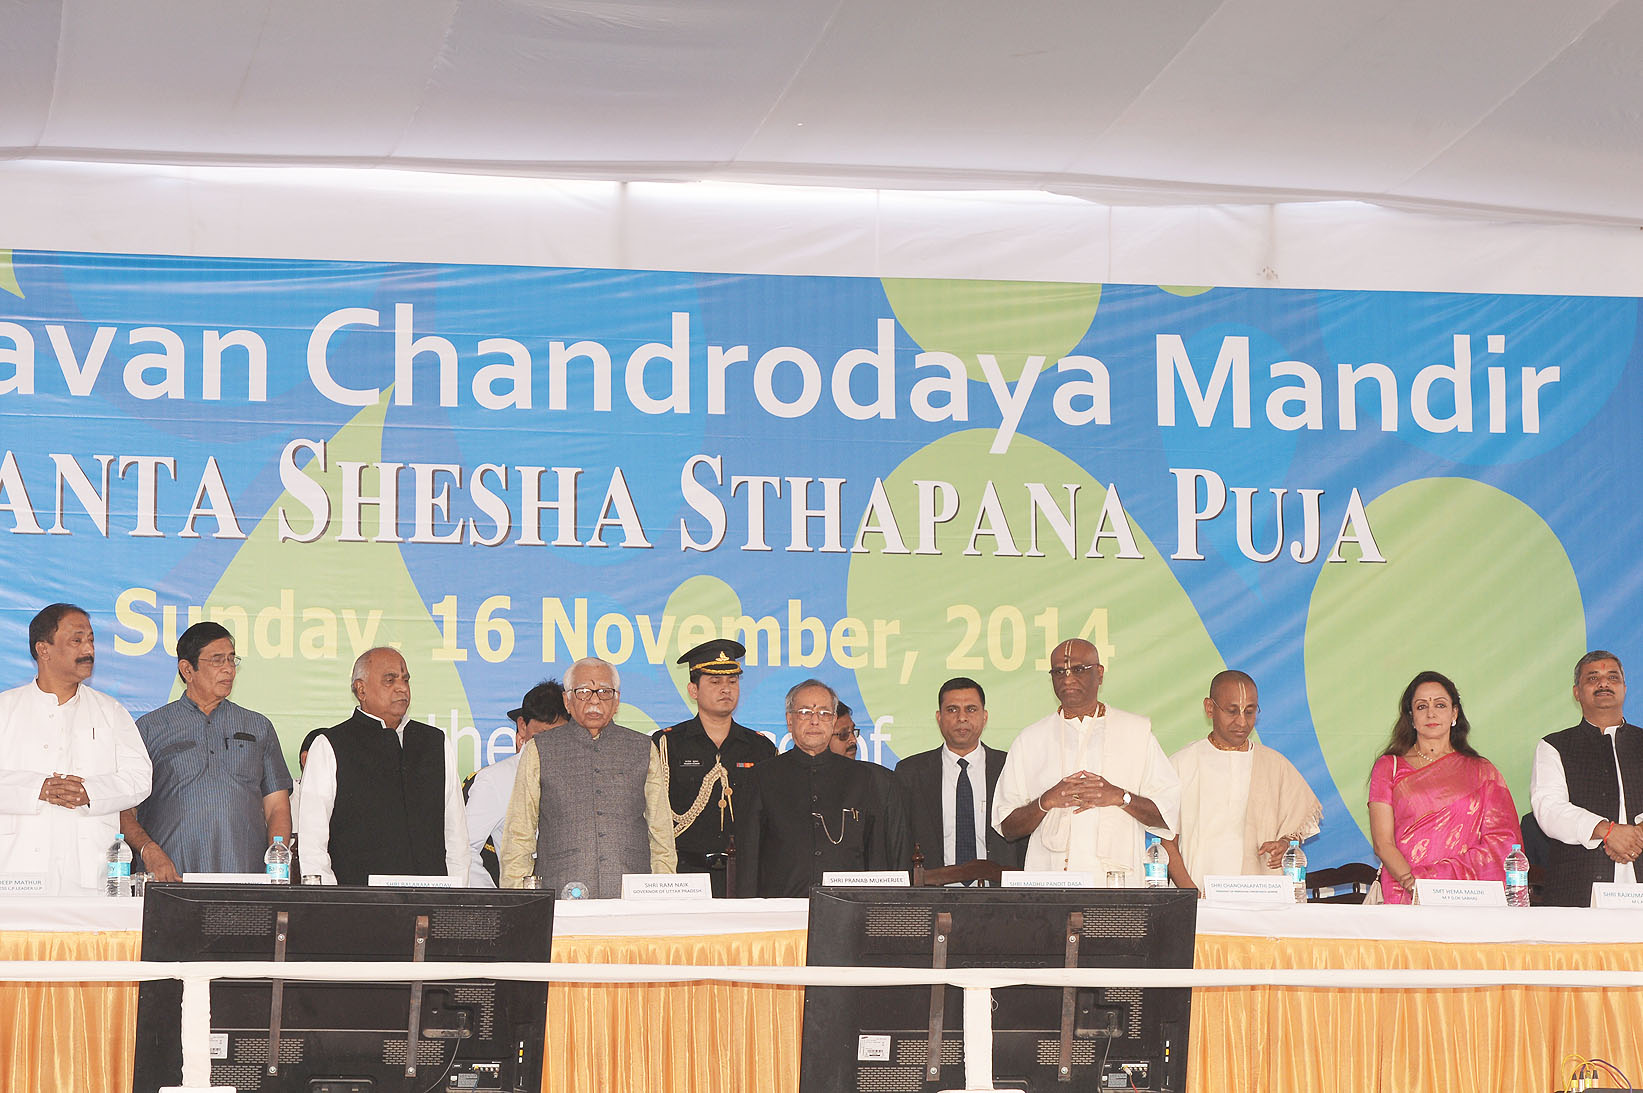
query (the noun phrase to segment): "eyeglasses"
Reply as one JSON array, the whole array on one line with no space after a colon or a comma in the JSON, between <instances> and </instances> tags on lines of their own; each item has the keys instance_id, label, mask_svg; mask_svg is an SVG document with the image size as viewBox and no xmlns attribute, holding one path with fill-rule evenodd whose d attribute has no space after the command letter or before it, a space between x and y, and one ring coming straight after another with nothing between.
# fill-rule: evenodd
<instances>
[{"instance_id":1,"label":"eyeglasses","mask_svg":"<svg viewBox=\"0 0 1643 1093\"><path fill-rule=\"evenodd\" d=\"M1259 705L1244 707L1221 705L1217 704L1217 708L1227 717L1234 718L1242 714L1246 714L1251 717L1256 717L1260 712Z\"/></svg>"},{"instance_id":2,"label":"eyeglasses","mask_svg":"<svg viewBox=\"0 0 1643 1093\"><path fill-rule=\"evenodd\" d=\"M1056 668L1050 668L1049 673L1053 678L1065 680L1093 671L1098 666L1095 664L1079 664Z\"/></svg>"},{"instance_id":3,"label":"eyeglasses","mask_svg":"<svg viewBox=\"0 0 1643 1093\"><path fill-rule=\"evenodd\" d=\"M834 734L835 738L841 742L856 739L859 735L859 731L853 724L852 726L838 731Z\"/></svg>"},{"instance_id":4,"label":"eyeglasses","mask_svg":"<svg viewBox=\"0 0 1643 1093\"><path fill-rule=\"evenodd\" d=\"M813 719L825 722L833 722L837 716L836 710L824 708L801 707L791 711L800 721Z\"/></svg>"},{"instance_id":5,"label":"eyeglasses","mask_svg":"<svg viewBox=\"0 0 1643 1093\"><path fill-rule=\"evenodd\" d=\"M598 700L602 702L611 700L620 693L617 689L605 687L596 688L584 687L572 688L569 693L584 701Z\"/></svg>"},{"instance_id":6,"label":"eyeglasses","mask_svg":"<svg viewBox=\"0 0 1643 1093\"><path fill-rule=\"evenodd\" d=\"M243 658L239 656L230 654L221 654L208 657L200 657L200 664L217 669L231 666L237 669L243 662Z\"/></svg>"}]
</instances>

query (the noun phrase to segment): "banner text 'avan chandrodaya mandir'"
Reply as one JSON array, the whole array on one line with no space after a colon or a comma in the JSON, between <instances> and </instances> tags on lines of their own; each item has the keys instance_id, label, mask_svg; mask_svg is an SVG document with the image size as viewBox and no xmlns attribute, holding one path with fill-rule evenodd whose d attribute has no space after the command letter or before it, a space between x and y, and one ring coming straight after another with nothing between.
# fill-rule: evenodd
<instances>
[{"instance_id":1,"label":"banner text 'avan chandrodaya mandir'","mask_svg":"<svg viewBox=\"0 0 1643 1093\"><path fill-rule=\"evenodd\" d=\"M291 756L306 731L344 718L352 659L375 644L400 645L414 674L413 716L457 733L467 769L512 753L508 711L528 687L586 654L613 660L622 672L622 722L644 730L689 716L678 653L709 636L737 636L749 649L739 720L783 740L782 695L801 678L822 677L864 715L864 756L884 762L936 745L936 689L947 677L969 675L986 686L993 747L1051 708L1047 651L1065 637L1086 636L1101 648L1109 702L1149 716L1167 751L1207 731L1200 700L1214 671L1239 666L1259 681L1261 738L1293 759L1326 803L1315 863L1366 857L1366 777L1410 676L1431 667L1457 680L1479 750L1505 771L1522 812L1534 741L1580 717L1569 693L1573 663L1588 646L1638 650L1642 479L1637 439L1637 299L870 279L14 252L0 259L0 580L3 684L30 679L25 623L41 605L68 599L93 613L101 654L93 683L141 714L176 694L174 637L201 616L226 622L245 660L234 699L273 718Z\"/></svg>"}]
</instances>

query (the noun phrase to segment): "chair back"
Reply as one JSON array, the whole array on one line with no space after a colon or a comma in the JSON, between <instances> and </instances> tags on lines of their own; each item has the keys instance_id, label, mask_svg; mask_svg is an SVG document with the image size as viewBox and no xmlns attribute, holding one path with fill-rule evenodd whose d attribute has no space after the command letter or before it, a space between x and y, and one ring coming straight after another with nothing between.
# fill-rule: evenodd
<instances>
[{"instance_id":1,"label":"chair back","mask_svg":"<svg viewBox=\"0 0 1643 1093\"><path fill-rule=\"evenodd\" d=\"M1371 886L1379 877L1379 870L1374 866L1366 863L1357 862L1308 872L1306 882L1308 902L1331 904L1362 904Z\"/></svg>"},{"instance_id":2,"label":"chair back","mask_svg":"<svg viewBox=\"0 0 1643 1093\"><path fill-rule=\"evenodd\" d=\"M915 844L913 857L912 886L941 886L953 883L978 883L982 886L996 886L1000 884L1003 868L999 863L986 859L976 859L962 865L925 869L922 849Z\"/></svg>"}]
</instances>

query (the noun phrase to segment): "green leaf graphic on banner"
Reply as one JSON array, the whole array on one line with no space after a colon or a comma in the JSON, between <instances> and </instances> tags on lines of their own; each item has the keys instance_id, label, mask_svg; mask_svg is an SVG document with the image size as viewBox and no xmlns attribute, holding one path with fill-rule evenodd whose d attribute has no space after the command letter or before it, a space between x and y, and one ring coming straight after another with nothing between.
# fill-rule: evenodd
<instances>
[{"instance_id":1,"label":"green leaf graphic on banner","mask_svg":"<svg viewBox=\"0 0 1643 1093\"><path fill-rule=\"evenodd\" d=\"M18 282L12 258L12 250L3 248L0 252L0 288L20 298L24 295Z\"/></svg>"},{"instance_id":2,"label":"green leaf graphic on banner","mask_svg":"<svg viewBox=\"0 0 1643 1093\"><path fill-rule=\"evenodd\" d=\"M1505 774L1520 814L1529 810L1528 777L1536 741L1547 733L1577 723L1581 714L1571 698L1572 666L1586 648L1583 604L1572 566L1559 540L1536 513L1517 499L1488 485L1464 479L1442 478L1406 482L1374 500L1366 510L1385 564L1323 564L1310 603L1305 642L1308 702L1320 745L1339 792L1367 836L1367 781L1374 759L1387 746L1403 689L1418 671L1433 669L1454 680L1471 728L1470 743Z\"/></svg>"},{"instance_id":3,"label":"green leaf graphic on banner","mask_svg":"<svg viewBox=\"0 0 1643 1093\"><path fill-rule=\"evenodd\" d=\"M1166 293L1183 298L1189 298L1204 294L1213 290L1213 286L1192 286L1170 285L1159 285L1160 290Z\"/></svg>"},{"instance_id":4,"label":"green leaf graphic on banner","mask_svg":"<svg viewBox=\"0 0 1643 1093\"><path fill-rule=\"evenodd\" d=\"M455 661L474 656L469 618L448 645L427 605L444 593L420 594L395 543L339 543L329 532L313 543L277 542L278 512L282 507L298 533L307 531L306 507L286 492L260 521L208 597L207 618L219 618L235 634L237 651L245 658L232 697L235 702L269 716L280 734L291 771L297 771L297 749L308 730L344 721L354 705L349 685L354 658L370 647L389 644L401 649L412 677L411 717L451 732L456 725L459 764L465 773L479 765L480 748L493 730L506 724L505 712L518 696L497 696L477 729ZM340 462L378 463L389 396L386 392L327 441L327 471L318 471L311 461L305 471L336 502L342 497ZM369 540L375 533L375 516L368 512L360 529ZM377 492L367 470L363 493Z\"/></svg>"},{"instance_id":5,"label":"green leaf graphic on banner","mask_svg":"<svg viewBox=\"0 0 1643 1093\"><path fill-rule=\"evenodd\" d=\"M726 620L736 621L742 614L741 600L734 588L720 578L697 574L683 581L670 596L663 613L664 617L675 620L672 634L658 634L658 640L664 643L662 662L685 704L693 709L687 694L689 672L673 662L683 653L701 643L727 634ZM755 663L767 663L762 656L757 656L758 650Z\"/></svg>"},{"instance_id":6,"label":"green leaf graphic on banner","mask_svg":"<svg viewBox=\"0 0 1643 1093\"><path fill-rule=\"evenodd\" d=\"M908 552L921 550L918 482L947 482L957 505L953 519L934 525L928 541L941 555L888 554L883 536L869 531L866 541L874 553L853 555L848 582L849 613L875 631L890 623L900 627L886 644L869 644L854 671L872 717L894 716L890 746L903 757L940 744L934 715L939 685L953 676L971 676L985 687L991 716L984 740L991 746L1006 748L1021 728L1055 709L1046 656L1060 640L1083 635L1097 644L1108 672L1100 695L1112 705L1151 717L1156 735L1169 751L1205 732L1201 698L1209 679L1225 665L1161 551L1129 520L1140 559L1118 559L1119 546L1110 535L1099 540L1101 558L1087 558L1095 535L1114 530L1100 519L1109 490L1057 450L1023 436L1002 456L988 455L991 431L970 430L935 441L902 463L883 483ZM1056 515L1035 517L1027 483L1043 483L1045 501ZM1071 552L1052 525L1056 518L1071 524ZM996 493L998 519L986 516L988 483ZM972 541L981 556L964 556ZM1031 557L1035 524L1038 557ZM1022 557L998 556L1008 548Z\"/></svg>"},{"instance_id":7,"label":"green leaf graphic on banner","mask_svg":"<svg viewBox=\"0 0 1643 1093\"><path fill-rule=\"evenodd\" d=\"M977 356L991 353L1005 379L1013 383L1020 377L1027 356L1042 356L1048 368L1078 345L1091 326L1101 298L1101 286L1075 283L974 280L886 279L881 282L898 322L925 351L953 353L964 361L969 378L986 382Z\"/></svg>"}]
</instances>

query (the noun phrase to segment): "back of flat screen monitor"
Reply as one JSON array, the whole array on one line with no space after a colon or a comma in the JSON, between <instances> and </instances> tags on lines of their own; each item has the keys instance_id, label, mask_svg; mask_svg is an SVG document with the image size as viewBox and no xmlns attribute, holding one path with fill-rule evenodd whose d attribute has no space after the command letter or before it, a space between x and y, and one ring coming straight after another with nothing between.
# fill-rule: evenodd
<instances>
[{"instance_id":1,"label":"back of flat screen monitor","mask_svg":"<svg viewBox=\"0 0 1643 1093\"><path fill-rule=\"evenodd\" d=\"M362 982L341 983L222 979L212 984L212 1083L267 1093L370 1090L421 1091L442 1088L453 1073L475 1091L539 1089L547 984L502 981ZM281 891L261 886L169 885L152 887L145 903L143 956L151 960L537 960L551 958L552 897L546 893L295 887ZM140 986L133 1093L146 1093L180 1081L179 982L159 981Z\"/></svg>"},{"instance_id":2,"label":"back of flat screen monitor","mask_svg":"<svg viewBox=\"0 0 1643 1093\"><path fill-rule=\"evenodd\" d=\"M1197 907L1194 893L1154 890L816 889L811 898L809 964L893 967L1191 967ZM996 1088L1069 1091L1104 1089L1103 1074L1122 1075L1128 1088L1181 1090L1184 1086L1191 991L1184 989L1020 987L993 991L993 1069ZM964 1087L961 989L955 987L807 988L800 1092L819 1093L870 1088L888 1093ZM929 1065L931 1045L940 1052L933 1072Z\"/></svg>"}]
</instances>

